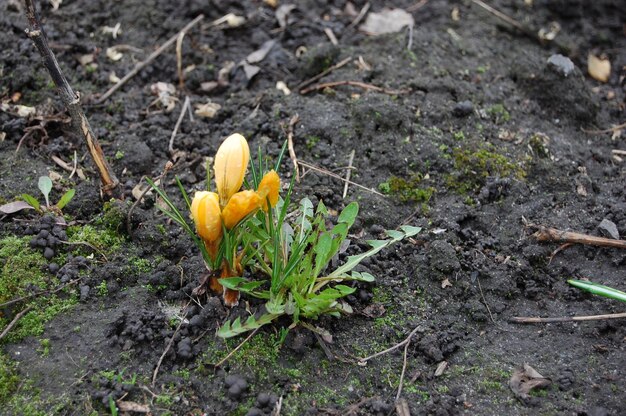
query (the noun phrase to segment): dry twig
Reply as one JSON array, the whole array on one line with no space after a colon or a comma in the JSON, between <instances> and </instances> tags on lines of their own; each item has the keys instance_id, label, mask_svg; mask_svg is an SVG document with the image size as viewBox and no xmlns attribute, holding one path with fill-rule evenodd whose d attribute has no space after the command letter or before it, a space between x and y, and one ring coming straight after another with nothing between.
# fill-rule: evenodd
<instances>
[{"instance_id":1,"label":"dry twig","mask_svg":"<svg viewBox=\"0 0 626 416\"><path fill-rule=\"evenodd\" d=\"M320 73L305 81L299 84L296 88L298 90L302 93L302 89L308 85L322 78L330 73L335 70L344 66L349 63L352 59L352 57L348 57L336 64L328 68Z\"/></svg>"},{"instance_id":2,"label":"dry twig","mask_svg":"<svg viewBox=\"0 0 626 416\"><path fill-rule=\"evenodd\" d=\"M169 144L168 149L172 158L176 152L173 147L174 143L174 140L179 129L186 112L190 105L190 101L189 96L185 96L185 99L181 111L171 135Z\"/></svg>"},{"instance_id":3,"label":"dry twig","mask_svg":"<svg viewBox=\"0 0 626 416\"><path fill-rule=\"evenodd\" d=\"M289 154L295 169L297 183L300 181L300 173L299 169L298 160L296 156L293 142L294 130L295 125L299 122L299 117L296 113L291 119L288 126L288 134L287 134Z\"/></svg>"},{"instance_id":4,"label":"dry twig","mask_svg":"<svg viewBox=\"0 0 626 416\"><path fill-rule=\"evenodd\" d=\"M27 313L34 308L31 306L29 306L17 314L15 316L11 322L7 325L0 335L0 340L2 340L8 333L19 320Z\"/></svg>"},{"instance_id":5,"label":"dry twig","mask_svg":"<svg viewBox=\"0 0 626 416\"><path fill-rule=\"evenodd\" d=\"M358 359L360 365L364 365L368 361L376 357L386 354L395 350L409 343L411 339L417 332L420 327L419 325L411 331L411 332L404 340L397 344L387 349L374 354L367 357Z\"/></svg>"},{"instance_id":6,"label":"dry twig","mask_svg":"<svg viewBox=\"0 0 626 416\"><path fill-rule=\"evenodd\" d=\"M151 54L143 61L139 63L117 83L108 90L101 96L97 99L96 104L100 104L110 97L114 93L129 80L138 73L138 72L149 64L173 44L174 44L181 35L187 32L205 17L201 14L194 19L189 23L180 31L176 34L168 39L165 43Z\"/></svg>"},{"instance_id":7,"label":"dry twig","mask_svg":"<svg viewBox=\"0 0 626 416\"><path fill-rule=\"evenodd\" d=\"M338 86L348 85L378 92L391 95L399 95L411 93L411 89L403 89L399 90L389 89L358 81L351 81L348 80L344 81L337 81L317 84L299 91L303 95L313 91L321 90L327 88L332 88Z\"/></svg>"},{"instance_id":8,"label":"dry twig","mask_svg":"<svg viewBox=\"0 0 626 416\"><path fill-rule=\"evenodd\" d=\"M365 16L369 9L370 9L371 5L368 1L360 11L353 21L348 25L344 31L345 34L353 28L356 27Z\"/></svg>"},{"instance_id":9,"label":"dry twig","mask_svg":"<svg viewBox=\"0 0 626 416\"><path fill-rule=\"evenodd\" d=\"M43 59L43 63L57 88L62 101L70 113L73 127L79 135L83 137L98 170L102 184L102 189L107 195L115 197L119 191L118 187L119 182L108 164L98 140L94 134L80 104L80 94L74 91L61 70L54 54L50 49L45 31L41 25L33 0L25 0L26 14L30 28L26 30L27 35L34 43Z\"/></svg>"},{"instance_id":10,"label":"dry twig","mask_svg":"<svg viewBox=\"0 0 626 416\"><path fill-rule=\"evenodd\" d=\"M587 130L583 128L580 129L587 134L591 134L595 135L600 134L610 133L626 128L626 122L621 124L620 124L610 128L599 130Z\"/></svg>"},{"instance_id":11,"label":"dry twig","mask_svg":"<svg viewBox=\"0 0 626 416\"><path fill-rule=\"evenodd\" d=\"M191 301L188 301L184 307L181 314L182 315L179 323L173 334L170 339L165 349L159 359L156 367L153 373L152 381L151 384L153 388L155 385L157 376L161 365L163 360L167 354L173 343L175 338L181 327L184 322L187 309Z\"/></svg>"},{"instance_id":12,"label":"dry twig","mask_svg":"<svg viewBox=\"0 0 626 416\"><path fill-rule=\"evenodd\" d=\"M584 316L562 317L550 317L546 318L536 317L514 317L510 319L511 322L516 323L550 323L561 322L584 321L600 320L615 319L626 318L626 312L621 313L609 314L596 315Z\"/></svg>"},{"instance_id":13,"label":"dry twig","mask_svg":"<svg viewBox=\"0 0 626 416\"><path fill-rule=\"evenodd\" d=\"M298 160L298 164L309 169L340 180L348 183L359 188L380 196L385 197L385 195L375 190L371 189L359 184L352 181L347 180L339 175L332 172L309 163Z\"/></svg>"},{"instance_id":14,"label":"dry twig","mask_svg":"<svg viewBox=\"0 0 626 416\"><path fill-rule=\"evenodd\" d=\"M541 242L551 242L570 243L590 245L594 246L618 248L626 249L626 240L616 240L602 237L598 237L574 232L563 231L553 228L535 225L530 225L532 227L538 228L538 231L533 234L532 237Z\"/></svg>"},{"instance_id":15,"label":"dry twig","mask_svg":"<svg viewBox=\"0 0 626 416\"><path fill-rule=\"evenodd\" d=\"M52 291L48 290L44 290L32 293L28 295L22 296L0 304L0 308L4 308L6 307L23 301L37 296L57 293L65 288L78 282L83 278L81 277L70 281L60 287L53 290Z\"/></svg>"},{"instance_id":16,"label":"dry twig","mask_svg":"<svg viewBox=\"0 0 626 416\"><path fill-rule=\"evenodd\" d=\"M225 357L213 366L216 368L219 367L224 363L236 352L247 342L257 333L260 328L256 328L253 332L248 335L244 340Z\"/></svg>"},{"instance_id":17,"label":"dry twig","mask_svg":"<svg viewBox=\"0 0 626 416\"><path fill-rule=\"evenodd\" d=\"M353 149L350 154L347 170L345 180L344 188L342 196L342 198L345 198L347 194L348 188L350 182L352 167L353 162L355 154L355 150Z\"/></svg>"}]
</instances>

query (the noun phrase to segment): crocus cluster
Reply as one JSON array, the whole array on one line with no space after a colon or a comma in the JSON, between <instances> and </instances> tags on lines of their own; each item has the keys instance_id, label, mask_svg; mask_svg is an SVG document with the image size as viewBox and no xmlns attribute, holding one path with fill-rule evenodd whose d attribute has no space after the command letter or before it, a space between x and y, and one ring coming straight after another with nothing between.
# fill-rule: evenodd
<instances>
[{"instance_id":1,"label":"crocus cluster","mask_svg":"<svg viewBox=\"0 0 626 416\"><path fill-rule=\"evenodd\" d=\"M277 173L273 170L266 173L260 182L257 190L241 190L250 157L249 147L245 138L240 134L233 134L224 141L216 153L214 161L214 175L218 192L200 191L195 193L191 206L191 215L196 227L196 232L203 240L211 260L216 261L223 238L223 233L235 229L240 222L259 209L267 210L278 202L280 179ZM241 276L243 269L240 263L240 256L234 256L234 264L229 264L224 260L220 266L219 276L223 278ZM239 293L222 287L215 276L211 279L211 289L223 292L225 302L229 307L238 304ZM210 272L218 273L217 269Z\"/></svg>"}]
</instances>

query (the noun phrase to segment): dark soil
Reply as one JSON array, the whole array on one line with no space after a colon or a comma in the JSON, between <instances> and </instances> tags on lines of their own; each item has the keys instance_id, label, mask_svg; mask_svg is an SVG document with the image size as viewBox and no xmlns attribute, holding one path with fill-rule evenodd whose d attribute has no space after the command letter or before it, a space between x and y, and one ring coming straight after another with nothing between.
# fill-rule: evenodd
<instances>
[{"instance_id":1,"label":"dark soil","mask_svg":"<svg viewBox=\"0 0 626 416\"><path fill-rule=\"evenodd\" d=\"M510 317L594 315L624 311L621 303L587 294L566 284L568 278L586 279L625 290L626 251L576 245L550 256L560 245L534 242L525 222L596 235L603 218L613 222L622 237L626 235L626 163L611 150L626 150L624 135L585 133L624 123L626 48L624 3L607 1L492 1L493 5L523 23L538 28L561 24L557 39L564 48L537 43L468 1L431 0L412 13L415 23L410 50L408 30L373 38L349 26L355 17L346 12L346 2L298 1L285 29L279 29L274 10L261 1L92 1L64 1L55 12L47 1L39 5L47 32L62 69L86 103L86 113L125 190L125 202L102 201L99 181L84 144L58 116L64 109L33 45L24 33L27 23L18 1L0 3L0 97L3 102L36 107L46 121L20 117L12 110L0 112L0 203L11 202L24 193L37 194L37 178L54 170L58 175L51 197L54 202L69 188L76 188L76 198L63 210L68 225L52 233L55 222L24 212L0 218L0 253L12 244L23 248L2 258L4 289L14 280L19 290L2 294L2 301L69 282L65 289L2 308L2 328L28 304L44 314L22 319L1 343L0 414L106 415L115 399L148 407L154 415L268 415L281 403L281 414L392 414L403 363L402 348L359 366L355 360L395 345L419 327L409 347L402 395L413 414L548 414L617 415L626 412L626 328L622 320L526 325L510 323ZM352 181L388 194L382 197L352 185L342 199L343 181L309 170L295 186L296 199L307 196L337 210L356 200L361 208L350 250L359 252L367 240L406 221L425 228L418 238L395 246L363 264L378 279L349 298L355 315L315 322L332 333L334 343L323 346L307 329L293 329L282 346L278 345L280 323L263 329L220 369L212 367L244 338L224 342L213 334L226 317L254 311L260 302L248 299L229 312L217 296L193 305L183 318L180 311L203 273L202 260L188 237L159 213L151 196L133 211L129 235L125 219L141 176L158 177L169 159L168 144L185 96L195 105L211 101L222 105L215 118L184 118L173 147L184 154L164 183L169 193L183 206L173 180L175 173L189 191L206 188L205 158L213 155L224 137L238 131L271 158L277 157L292 116L299 115L293 140L298 158L342 175L354 149ZM201 12L206 18L185 36L182 51L186 89L177 88L175 107L169 112L156 100L150 86L160 81L178 85L175 48L170 48L101 105L87 104L110 87L110 73L121 77ZM348 56L352 60L320 81L357 81L409 93L393 95L346 85L301 95L297 85ZM231 70L229 83L205 93L201 84L215 80L228 61L238 63L271 39L277 41L249 81L240 65ZM533 391L527 400L518 399L508 386L512 373L526 362L553 382L545 390ZM586 73L588 52L607 55L614 69L607 84L596 81ZM53 161L53 155L71 163L75 153L87 179L72 176ZM214 27L209 23L230 12L247 18L238 28ZM106 48L120 44L133 46L116 62L106 57ZM27 128L43 124L45 131L34 131L14 153ZM121 32L115 39L101 29L120 22ZM570 56L575 68L559 65L564 60L550 57L558 52ZM280 172L287 182L293 165L287 157ZM154 385L153 372L173 335ZM331 45L323 29L332 29L340 46ZM93 247L62 244L63 239L89 242ZM275 88L283 80L292 91L289 96ZM372 2L370 11L380 12L385 2ZM78 62L85 55L94 55L92 65ZM412 1L396 1L394 7L408 8ZM440 376L434 373L444 360L448 365ZM451 19L455 7L461 19Z\"/></svg>"}]
</instances>

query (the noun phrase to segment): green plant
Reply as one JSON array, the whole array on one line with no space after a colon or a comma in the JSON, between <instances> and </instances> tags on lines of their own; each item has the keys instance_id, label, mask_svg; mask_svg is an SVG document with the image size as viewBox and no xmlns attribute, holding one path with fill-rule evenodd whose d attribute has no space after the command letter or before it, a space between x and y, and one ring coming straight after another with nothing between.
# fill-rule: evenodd
<instances>
[{"instance_id":1,"label":"green plant","mask_svg":"<svg viewBox=\"0 0 626 416\"><path fill-rule=\"evenodd\" d=\"M241 291L255 297L268 300L265 305L266 312L257 317L251 316L243 323L239 318L232 322L226 322L218 332L220 337L231 337L260 327L284 315L290 316L293 322L289 329L299 324L325 335L324 331L309 324L308 320L315 320L326 314L339 317L342 313L352 313L351 307L340 299L354 292L355 288L342 284L351 281L373 282L375 277L368 273L352 271L360 262L401 239L417 234L422 229L405 225L399 230L387 230L388 239L368 241L372 248L361 254L348 257L345 263L330 273L326 270L330 262L339 251L358 213L358 203L352 202L339 214L336 225L327 230L326 224L329 214L322 201L314 212L312 202L305 197L300 203L300 207L293 221L287 223L287 207L290 201L290 191L284 201L278 204L276 208L251 219L247 236L251 241L261 241L255 254L260 271L269 278L269 287L262 280L248 281L243 278L220 279L224 286Z\"/></svg>"},{"instance_id":2,"label":"green plant","mask_svg":"<svg viewBox=\"0 0 626 416\"><path fill-rule=\"evenodd\" d=\"M592 282L587 281L573 280L571 279L567 281L571 285L578 288L589 292L593 294L624 302L626 302L626 293L619 290Z\"/></svg>"},{"instance_id":3,"label":"green plant","mask_svg":"<svg viewBox=\"0 0 626 416\"><path fill-rule=\"evenodd\" d=\"M73 189L68 190L59 200L54 206L51 206L49 200L49 194L52 188L52 180L47 176L41 176L38 181L38 186L44 197L46 206L42 207L38 200L34 197L28 194L22 194L22 198L30 205L39 212L54 210L55 211L61 211L71 200L75 194L75 190Z\"/></svg>"}]
</instances>

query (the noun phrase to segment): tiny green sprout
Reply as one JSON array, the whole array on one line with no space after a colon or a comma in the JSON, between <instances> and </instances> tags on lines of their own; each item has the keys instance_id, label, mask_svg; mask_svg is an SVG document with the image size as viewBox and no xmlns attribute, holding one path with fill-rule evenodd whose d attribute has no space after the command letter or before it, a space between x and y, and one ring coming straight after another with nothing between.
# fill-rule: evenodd
<instances>
[{"instance_id":1,"label":"tiny green sprout","mask_svg":"<svg viewBox=\"0 0 626 416\"><path fill-rule=\"evenodd\" d=\"M38 181L38 187L43 195L45 200L45 207L34 196L25 193L21 195L22 201L15 201L0 206L0 214L11 214L26 209L35 209L38 213L42 214L46 212L53 212L59 215L61 214L61 210L71 201L75 194L75 190L71 189L66 192L55 205L50 205L49 195L53 185L51 179L47 176L41 176Z\"/></svg>"}]
</instances>

